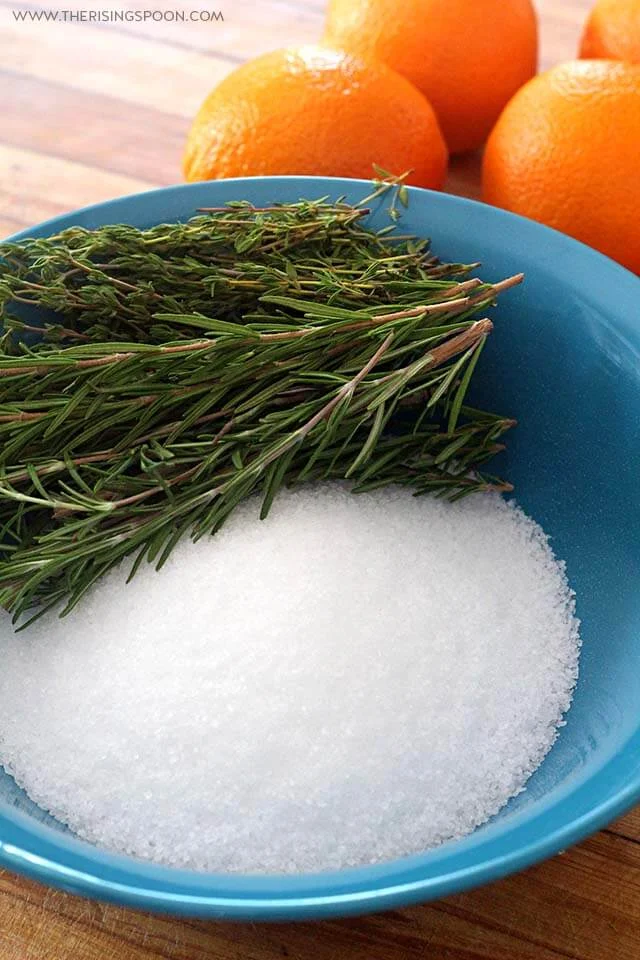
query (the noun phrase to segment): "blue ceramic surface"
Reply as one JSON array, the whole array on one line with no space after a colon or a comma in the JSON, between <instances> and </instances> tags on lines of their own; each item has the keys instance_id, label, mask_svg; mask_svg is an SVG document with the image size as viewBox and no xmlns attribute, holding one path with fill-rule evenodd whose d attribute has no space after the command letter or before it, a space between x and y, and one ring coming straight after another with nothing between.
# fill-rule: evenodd
<instances>
[{"instance_id":1,"label":"blue ceramic surface","mask_svg":"<svg viewBox=\"0 0 640 960\"><path fill-rule=\"evenodd\" d=\"M550 533L555 552L566 560L582 623L583 650L577 694L559 739L526 790L489 823L468 837L420 855L366 868L292 877L225 876L173 870L109 854L77 840L38 811L5 774L0 774L0 864L65 889L139 907L211 917L265 919L316 917L385 909L452 893L503 876L552 854L596 830L640 799L640 280L589 248L535 223L469 200L412 189L409 210L403 214L402 230L433 239L434 251L447 260L483 261L482 276L494 281L523 269L527 282L504 296L493 315L497 323L478 368L475 399L518 418L501 469L515 485L519 503ZM105 203L53 220L23 234L44 236L76 223L90 228L121 221L144 227L191 216L198 207L243 198L258 204L344 194L354 202L370 190L362 181L286 177L213 182L169 188ZM384 203L373 211L371 223L378 227L385 221Z\"/></svg>"}]
</instances>

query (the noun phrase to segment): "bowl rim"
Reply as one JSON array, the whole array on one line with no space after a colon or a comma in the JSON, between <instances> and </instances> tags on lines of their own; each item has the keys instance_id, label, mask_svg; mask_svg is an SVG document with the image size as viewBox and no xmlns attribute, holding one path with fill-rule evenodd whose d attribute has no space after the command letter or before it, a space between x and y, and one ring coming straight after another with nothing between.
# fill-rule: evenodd
<instances>
[{"instance_id":1,"label":"bowl rim","mask_svg":"<svg viewBox=\"0 0 640 960\"><path fill-rule=\"evenodd\" d=\"M67 892L136 909L187 917L235 921L272 921L324 919L397 909L467 891L488 883L500 880L558 854L595 833L640 802L640 780L629 784L609 800L547 834L543 840L534 840L474 865L407 882L380 882L382 873L400 872L406 860L420 860L424 853L378 865L321 874L288 876L272 875L257 878L209 873L196 874L214 889L219 883L229 885L230 878L239 881L237 894L173 892L153 887L153 876L147 884L108 881L101 873L101 864L124 864L140 873L162 875L165 882L187 875L188 871L151 864L108 852L32 820L25 814L0 809L0 866ZM64 847L78 850L94 868L90 871L73 868L1 839L3 819L18 824L27 822L30 836L46 835L64 838ZM278 892L283 882L313 879L326 886L349 874L370 876L360 889L318 893ZM244 895L241 891L242 881L254 881L251 893ZM453 846L463 844L464 840L449 841L438 850L445 852ZM640 749L640 734L631 748L636 755ZM86 856L94 850L96 857Z\"/></svg>"},{"instance_id":2,"label":"bowl rim","mask_svg":"<svg viewBox=\"0 0 640 960\"><path fill-rule=\"evenodd\" d=\"M409 881L401 878L409 863L418 865L424 854L388 861L380 865L312 875L255 877L192 873L111 854L37 822L0 801L0 865L71 892L154 911L222 919L267 920L338 916L392 908L459 892L502 877L536 863L587 837L640 801L640 771L607 799L576 816L559 817L558 823L543 836L533 835L526 840L526 828L552 811L561 811L581 791L588 790L590 777L567 788L566 796L530 809L528 818L518 813L509 818L509 836L516 830L524 834L520 845L479 862L433 874L425 863L424 875ZM162 187L92 204L52 218L8 236L4 242L49 235L87 217L99 216L105 223L112 222L120 210L141 201L150 205L165 198L201 193L203 189L241 196L242 187L261 184L290 193L293 183L301 190L300 196L323 185L319 193L334 196L370 191L370 181L331 177L281 176L238 178ZM637 303L640 279L604 255L570 237L527 218L463 197L409 186L410 195L427 196L430 203L477 211L505 226L514 225L528 243L546 248L548 257L562 260L565 267L571 259L579 262L572 269L602 274ZM623 755L640 752L640 729L593 776L624 776ZM86 869L74 868L29 849L31 839L80 856ZM203 883L181 894L168 889L172 883L198 876ZM101 866L119 868L122 875L135 878L130 882L110 880L102 874ZM5 823L26 834L27 840L17 844L5 837ZM453 848L460 850L476 835L441 846L444 862ZM640 350L638 327L632 332ZM226 887L229 893L215 892Z\"/></svg>"}]
</instances>

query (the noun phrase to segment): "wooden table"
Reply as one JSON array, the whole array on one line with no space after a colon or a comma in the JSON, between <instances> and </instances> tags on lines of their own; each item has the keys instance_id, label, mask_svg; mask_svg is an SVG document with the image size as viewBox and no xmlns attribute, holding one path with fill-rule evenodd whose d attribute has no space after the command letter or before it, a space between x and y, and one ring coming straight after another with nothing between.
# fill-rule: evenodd
<instances>
[{"instance_id":1,"label":"wooden table","mask_svg":"<svg viewBox=\"0 0 640 960\"><path fill-rule=\"evenodd\" d=\"M138 23L112 25L18 22L12 12L38 6L35 0L0 0L0 75L2 79L2 123L0 131L0 237L63 211L96 201L180 180L180 155L189 121L208 89L244 58L283 44L312 41L319 36L323 15L322 0L227 0L192 6L221 11L224 19L203 25ZM482 889L433 904L356 920L271 926L237 925L169 919L85 901L0 871L0 960L272 960L409 960L422 957L431 960L640 960L640 809L619 822L574 849L524 873ZM543 66L573 56L589 0L537 0L541 16ZM451 191L478 195L478 157L455 161L448 186ZM157 0L147 8L179 9L182 0ZM60 0L58 9L77 9L86 3Z\"/></svg>"}]
</instances>

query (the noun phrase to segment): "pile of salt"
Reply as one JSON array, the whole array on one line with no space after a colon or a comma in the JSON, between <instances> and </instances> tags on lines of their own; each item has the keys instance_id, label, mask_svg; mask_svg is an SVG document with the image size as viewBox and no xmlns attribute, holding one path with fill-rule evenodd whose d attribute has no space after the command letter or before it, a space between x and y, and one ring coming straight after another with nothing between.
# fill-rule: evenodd
<instances>
[{"instance_id":1,"label":"pile of salt","mask_svg":"<svg viewBox=\"0 0 640 960\"><path fill-rule=\"evenodd\" d=\"M93 843L136 856L199 870L258 872L315 871L375 862L419 851L472 831L520 791L552 745L577 677L579 640L572 593L541 529L518 509L489 494L452 505L395 489L354 496L339 484L281 494L266 522L258 522L256 501L241 505L217 537L179 545L160 573L144 567L128 587L120 570L106 577L67 619L44 618L24 633L14 634L6 617L0 629L0 760L36 802Z\"/></svg>"}]
</instances>

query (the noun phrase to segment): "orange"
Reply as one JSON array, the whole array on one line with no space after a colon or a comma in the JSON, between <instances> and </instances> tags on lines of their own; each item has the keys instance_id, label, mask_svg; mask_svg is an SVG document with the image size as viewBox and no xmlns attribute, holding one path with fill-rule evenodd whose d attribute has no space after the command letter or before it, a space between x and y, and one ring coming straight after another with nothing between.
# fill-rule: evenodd
<instances>
[{"instance_id":1,"label":"orange","mask_svg":"<svg viewBox=\"0 0 640 960\"><path fill-rule=\"evenodd\" d=\"M533 79L514 96L500 117L488 141L483 162L483 200L550 225L598 249L635 271L640 273L640 179L639 173L640 131L640 65L610 60L579 60L559 65Z\"/></svg>"},{"instance_id":2,"label":"orange","mask_svg":"<svg viewBox=\"0 0 640 960\"><path fill-rule=\"evenodd\" d=\"M424 187L441 188L446 173L447 151L434 111L424 96L409 81L382 64L369 64L343 52L311 46L272 52L246 63L225 78L206 99L194 121L188 137L184 159L184 173L188 181L252 175L301 174L372 178L374 163L396 176L412 169L407 181Z\"/></svg>"},{"instance_id":3,"label":"orange","mask_svg":"<svg viewBox=\"0 0 640 960\"><path fill-rule=\"evenodd\" d=\"M434 107L450 150L456 152L475 149L483 143L506 102L537 70L537 22L531 0L330 0L324 42L360 55L381 60L413 82L427 97Z\"/></svg>"},{"instance_id":4,"label":"orange","mask_svg":"<svg viewBox=\"0 0 640 960\"><path fill-rule=\"evenodd\" d=\"M581 40L580 58L600 58L619 59L640 62L640 0L597 0L587 21Z\"/></svg>"}]
</instances>

